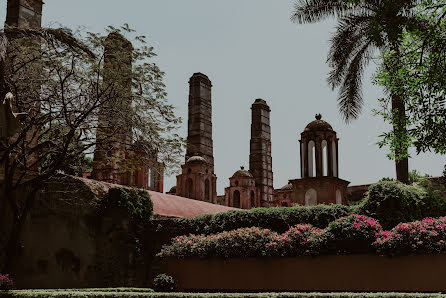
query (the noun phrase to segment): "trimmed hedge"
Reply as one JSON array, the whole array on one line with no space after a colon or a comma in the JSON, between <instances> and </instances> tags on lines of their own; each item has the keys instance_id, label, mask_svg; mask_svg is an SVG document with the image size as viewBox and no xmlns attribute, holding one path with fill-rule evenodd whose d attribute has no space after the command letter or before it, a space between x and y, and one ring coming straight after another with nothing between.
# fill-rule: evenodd
<instances>
[{"instance_id":1,"label":"trimmed hedge","mask_svg":"<svg viewBox=\"0 0 446 298\"><path fill-rule=\"evenodd\" d=\"M446 294L430 293L288 293L284 292L280 293L158 293L126 292L115 293L111 292L101 292L87 291L90 289L82 289L86 292L78 291L59 290L55 291L45 290L28 290L18 291L0 292L0 297L5 297L26 298L30 297L43 298L51 298L55 297L62 298L72 298L76 297L89 298L117 297L134 298L147 297L170 298L236 298L234 297L246 298L250 297L257 298L280 298L295 298L299 297L304 298L318 298L322 297L345 298L382 298L414 298L418 297L427 298L446 298Z\"/></svg>"},{"instance_id":2,"label":"trimmed hedge","mask_svg":"<svg viewBox=\"0 0 446 298\"><path fill-rule=\"evenodd\" d=\"M199 234L205 234L207 235L221 232L234 230L239 228L258 227L268 229L277 232L282 233L288 230L289 228L298 224L310 224L315 227L324 228L331 222L337 219L352 213L352 207L332 204L334 205L320 205L308 207L302 206L286 207L264 208L259 208L248 210L233 210L212 215L203 215L192 218L180 218L158 221L156 229L158 232L171 231L176 235Z\"/></svg>"}]
</instances>

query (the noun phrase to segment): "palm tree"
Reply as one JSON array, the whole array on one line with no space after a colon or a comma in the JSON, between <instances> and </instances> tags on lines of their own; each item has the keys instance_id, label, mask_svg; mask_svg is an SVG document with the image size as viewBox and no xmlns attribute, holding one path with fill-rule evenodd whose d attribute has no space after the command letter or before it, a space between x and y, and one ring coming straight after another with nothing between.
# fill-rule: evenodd
<instances>
[{"instance_id":1,"label":"palm tree","mask_svg":"<svg viewBox=\"0 0 446 298\"><path fill-rule=\"evenodd\" d=\"M347 123L354 119L360 114L363 102L361 91L362 78L364 70L376 51L391 53L391 58L385 67L397 67L400 63L400 55L399 48L401 37L405 30L426 29L426 24L415 17L415 7L422 1L410 0L297 0L291 20L298 23L314 23L330 17L338 17L337 29L331 40L331 47L328 55L327 62L332 69L329 74L328 83L333 89L339 87L338 103L340 111ZM402 94L390 92L393 115L398 115L394 118L393 131L398 140L405 140L407 136L406 127L405 107ZM395 148L395 159L397 180L408 184L408 169L407 146L398 142Z\"/></svg>"}]
</instances>

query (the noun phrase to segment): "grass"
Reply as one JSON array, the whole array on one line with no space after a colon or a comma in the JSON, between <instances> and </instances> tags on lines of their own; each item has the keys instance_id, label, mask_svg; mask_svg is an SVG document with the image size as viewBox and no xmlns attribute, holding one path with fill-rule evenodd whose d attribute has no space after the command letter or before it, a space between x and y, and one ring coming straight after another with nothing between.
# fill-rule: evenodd
<instances>
[{"instance_id":1,"label":"grass","mask_svg":"<svg viewBox=\"0 0 446 298\"><path fill-rule=\"evenodd\" d=\"M280 298L294 297L311 298L327 297L344 298L360 298L364 297L375 298L413 298L417 297L434 298L446 298L446 294L432 293L288 293L284 292L282 293L154 293L152 289L138 288L97 288L93 289L53 289L31 290L17 290L5 292L0 291L0 297L10 297L23 298L27 297L48 298L56 297L71 298L88 298L119 297L129 298L138 297L153 297L174 298L178 297L189 298L233 298L238 297L245 298L249 297L258 298Z\"/></svg>"}]
</instances>

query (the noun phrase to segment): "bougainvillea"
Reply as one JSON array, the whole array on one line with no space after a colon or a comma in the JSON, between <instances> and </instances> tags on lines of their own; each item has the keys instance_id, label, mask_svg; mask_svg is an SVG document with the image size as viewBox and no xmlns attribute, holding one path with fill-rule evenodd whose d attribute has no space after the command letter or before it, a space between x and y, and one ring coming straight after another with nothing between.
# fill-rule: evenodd
<instances>
[{"instance_id":1,"label":"bougainvillea","mask_svg":"<svg viewBox=\"0 0 446 298\"><path fill-rule=\"evenodd\" d=\"M420 221L416 221L408 223L400 223L390 231L381 232L374 244L374 245L378 253L390 255L400 255L416 253L416 254L429 253L437 253L446 251L446 217L433 218L428 217Z\"/></svg>"},{"instance_id":2,"label":"bougainvillea","mask_svg":"<svg viewBox=\"0 0 446 298\"><path fill-rule=\"evenodd\" d=\"M362 215L353 214L331 222L327 228L321 236L323 242L325 240L324 249L329 253L348 253L367 252L373 249L372 245L376 238L382 231L381 225L373 218Z\"/></svg>"},{"instance_id":3,"label":"bougainvillea","mask_svg":"<svg viewBox=\"0 0 446 298\"><path fill-rule=\"evenodd\" d=\"M281 235L278 235L266 245L266 255L271 256L294 256L313 255L318 254L319 250L320 238L324 230L308 225L297 225L292 227L286 232Z\"/></svg>"},{"instance_id":4,"label":"bougainvillea","mask_svg":"<svg viewBox=\"0 0 446 298\"><path fill-rule=\"evenodd\" d=\"M197 235L181 236L173 238L171 245L165 245L157 256L164 257L176 257L181 258L186 256L191 257L204 257L208 256L219 257L246 257L264 255L267 243L278 237L278 234L267 229L253 227L251 228L243 228L211 235Z\"/></svg>"},{"instance_id":5,"label":"bougainvillea","mask_svg":"<svg viewBox=\"0 0 446 298\"><path fill-rule=\"evenodd\" d=\"M10 290L14 288L14 282L8 275L4 275L0 274L0 290Z\"/></svg>"}]
</instances>

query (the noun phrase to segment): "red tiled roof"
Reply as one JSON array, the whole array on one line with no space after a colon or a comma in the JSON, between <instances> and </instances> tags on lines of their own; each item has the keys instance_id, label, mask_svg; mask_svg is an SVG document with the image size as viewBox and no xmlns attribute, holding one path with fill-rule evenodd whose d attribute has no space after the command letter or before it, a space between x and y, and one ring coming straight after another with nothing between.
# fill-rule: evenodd
<instances>
[{"instance_id":1,"label":"red tiled roof","mask_svg":"<svg viewBox=\"0 0 446 298\"><path fill-rule=\"evenodd\" d=\"M237 210L236 208L228 207L220 205L186 198L174 195L166 194L161 193L153 191L149 191L154 207L154 214L157 215L173 217L194 217L198 215L205 214L213 214L226 211L233 210Z\"/></svg>"}]
</instances>

